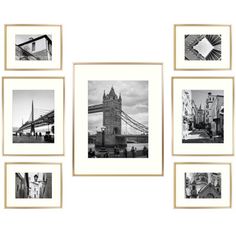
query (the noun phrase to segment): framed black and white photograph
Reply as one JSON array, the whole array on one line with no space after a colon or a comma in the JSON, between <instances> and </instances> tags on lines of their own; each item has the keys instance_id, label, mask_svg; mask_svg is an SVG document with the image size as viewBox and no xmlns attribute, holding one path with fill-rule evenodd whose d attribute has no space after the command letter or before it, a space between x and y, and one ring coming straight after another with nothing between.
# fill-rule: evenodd
<instances>
[{"instance_id":1,"label":"framed black and white photograph","mask_svg":"<svg viewBox=\"0 0 236 236\"><path fill-rule=\"evenodd\" d=\"M174 168L174 175L175 181L174 185L175 203L175 208L231 208L231 163L175 163Z\"/></svg>"},{"instance_id":2,"label":"framed black and white photograph","mask_svg":"<svg viewBox=\"0 0 236 236\"><path fill-rule=\"evenodd\" d=\"M62 25L5 25L5 70L62 70Z\"/></svg>"},{"instance_id":3,"label":"framed black and white photograph","mask_svg":"<svg viewBox=\"0 0 236 236\"><path fill-rule=\"evenodd\" d=\"M232 66L232 59L231 36L231 25L175 25L174 28L175 45L174 60L174 69L177 70L230 70Z\"/></svg>"},{"instance_id":4,"label":"framed black and white photograph","mask_svg":"<svg viewBox=\"0 0 236 236\"><path fill-rule=\"evenodd\" d=\"M5 208L62 208L62 164L58 163L5 163Z\"/></svg>"},{"instance_id":5,"label":"framed black and white photograph","mask_svg":"<svg viewBox=\"0 0 236 236\"><path fill-rule=\"evenodd\" d=\"M74 148L73 171L74 175L163 175L163 142L162 83L162 64L156 63L79 63L74 65Z\"/></svg>"},{"instance_id":6,"label":"framed black and white photograph","mask_svg":"<svg viewBox=\"0 0 236 236\"><path fill-rule=\"evenodd\" d=\"M234 78L230 77L172 77L172 106L173 142L173 155L225 155L233 155L234 151L233 145L234 139L233 140L234 129L233 119L234 109L233 103L234 97Z\"/></svg>"},{"instance_id":7,"label":"framed black and white photograph","mask_svg":"<svg viewBox=\"0 0 236 236\"><path fill-rule=\"evenodd\" d=\"M3 140L3 155L63 155L64 151L64 77L3 77L3 125L4 129Z\"/></svg>"}]
</instances>

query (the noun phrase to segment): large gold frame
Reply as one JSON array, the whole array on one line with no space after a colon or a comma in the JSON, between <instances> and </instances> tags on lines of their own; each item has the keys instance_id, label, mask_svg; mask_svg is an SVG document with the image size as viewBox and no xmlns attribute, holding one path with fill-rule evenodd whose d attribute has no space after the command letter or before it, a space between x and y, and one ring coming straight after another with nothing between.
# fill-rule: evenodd
<instances>
[{"instance_id":1,"label":"large gold frame","mask_svg":"<svg viewBox=\"0 0 236 236\"><path fill-rule=\"evenodd\" d=\"M62 25L60 25L54 24L56 25L50 24L5 24L4 27L4 42L4 69L7 71L45 71L62 70L63 68L63 29ZM60 66L59 68L29 68L10 68L10 70L7 66L7 27L11 27L11 26L15 27L19 26L20 27L28 27L26 26L35 27L60 27Z\"/></svg>"},{"instance_id":2,"label":"large gold frame","mask_svg":"<svg viewBox=\"0 0 236 236\"><path fill-rule=\"evenodd\" d=\"M48 162L10 162L6 162L4 166L4 177L5 175L4 188L5 192L4 193L4 208L9 209L39 209L62 208L63 206L63 178L62 163ZM13 206L15 207L7 206L7 165L29 165L59 165L60 167L60 206L48 206L44 207L40 206L41 207L35 206L25 207L19 206L21 207Z\"/></svg>"},{"instance_id":3,"label":"large gold frame","mask_svg":"<svg viewBox=\"0 0 236 236\"><path fill-rule=\"evenodd\" d=\"M205 209L222 208L232 208L232 167L231 163L221 162L178 162L174 163L174 208L177 209ZM195 206L187 207L183 207L185 206L178 207L176 204L176 168L177 165L196 165L194 164L199 165L229 165L230 169L230 175L229 173L230 179L229 178L230 186L230 197L229 195L230 201L229 200L230 204L229 206L203 206L193 207Z\"/></svg>"},{"instance_id":4,"label":"large gold frame","mask_svg":"<svg viewBox=\"0 0 236 236\"><path fill-rule=\"evenodd\" d=\"M2 155L5 156L64 156L65 152L65 111L65 77L61 76L55 77L57 76L24 76L6 76L2 77ZM62 79L63 81L63 153L61 154L5 154L4 151L4 80L7 79L48 79Z\"/></svg>"},{"instance_id":5,"label":"large gold frame","mask_svg":"<svg viewBox=\"0 0 236 236\"><path fill-rule=\"evenodd\" d=\"M161 65L162 67L162 76L161 80L162 88L161 87L162 93L162 173L160 174L91 174L76 174L75 171L75 156L74 141L75 143L74 136L74 129L73 127L72 140L73 144L72 145L73 150L72 171L72 175L75 176L132 176L164 176L164 92L163 71L163 63L149 62L75 62L77 63L73 63L73 86L75 83L75 66L78 65ZM74 128L75 120L75 102L74 104L75 96L75 87L74 85L73 92L73 126Z\"/></svg>"},{"instance_id":6,"label":"large gold frame","mask_svg":"<svg viewBox=\"0 0 236 236\"><path fill-rule=\"evenodd\" d=\"M225 77L213 76L205 76L199 77L187 76L175 76L177 77L172 77L171 84L171 92L172 110L172 155L175 156L234 156L234 95L234 77L230 77L226 76ZM233 130L232 135L232 153L230 154L216 154L218 153L212 154L175 154L174 151L174 105L173 100L174 102L174 95L173 97L174 91L174 80L177 79L203 79L201 80L208 79L232 79L233 84L232 89L232 96L233 94L232 101L232 111L233 109L232 126Z\"/></svg>"},{"instance_id":7,"label":"large gold frame","mask_svg":"<svg viewBox=\"0 0 236 236\"><path fill-rule=\"evenodd\" d=\"M231 25L219 24L175 24L174 27L174 70L179 71L210 71L231 70L232 68L232 29ZM176 36L176 28L178 27L229 27L230 39L230 43L229 41L230 47L230 63L229 68L177 68L176 65L176 51L177 47Z\"/></svg>"}]
</instances>

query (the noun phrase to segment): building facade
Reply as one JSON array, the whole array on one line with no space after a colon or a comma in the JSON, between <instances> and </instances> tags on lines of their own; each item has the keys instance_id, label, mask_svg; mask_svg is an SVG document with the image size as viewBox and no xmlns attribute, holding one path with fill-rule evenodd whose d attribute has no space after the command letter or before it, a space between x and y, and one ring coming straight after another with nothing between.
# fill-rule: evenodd
<instances>
[{"instance_id":1,"label":"building facade","mask_svg":"<svg viewBox=\"0 0 236 236\"><path fill-rule=\"evenodd\" d=\"M207 97L206 101L205 120L206 126L210 128L208 129L211 130L213 136L217 136L218 135L223 136L224 130L224 96L220 95L211 95L213 94L209 92L208 95L208 99Z\"/></svg>"},{"instance_id":2,"label":"building facade","mask_svg":"<svg viewBox=\"0 0 236 236\"><path fill-rule=\"evenodd\" d=\"M122 127L121 116L122 104L122 100L121 95L117 96L113 87L112 87L109 93L107 94L106 95L104 90L103 101L103 125L106 129L105 128L105 133L109 135L114 135L112 134L120 135L121 133Z\"/></svg>"},{"instance_id":3,"label":"building facade","mask_svg":"<svg viewBox=\"0 0 236 236\"><path fill-rule=\"evenodd\" d=\"M26 173L22 174L20 173L16 173L15 176L15 197L18 198L28 198L29 194L29 187L28 174Z\"/></svg>"},{"instance_id":4,"label":"building facade","mask_svg":"<svg viewBox=\"0 0 236 236\"><path fill-rule=\"evenodd\" d=\"M41 36L33 38L34 37L30 37L26 42L16 45L16 51L15 56L16 54L16 60L52 60L52 40L47 36L49 35L41 35Z\"/></svg>"},{"instance_id":5,"label":"building facade","mask_svg":"<svg viewBox=\"0 0 236 236\"><path fill-rule=\"evenodd\" d=\"M221 196L221 174L219 173L191 173L185 178L186 182L185 181L186 189L186 197L191 198L220 198Z\"/></svg>"}]
</instances>

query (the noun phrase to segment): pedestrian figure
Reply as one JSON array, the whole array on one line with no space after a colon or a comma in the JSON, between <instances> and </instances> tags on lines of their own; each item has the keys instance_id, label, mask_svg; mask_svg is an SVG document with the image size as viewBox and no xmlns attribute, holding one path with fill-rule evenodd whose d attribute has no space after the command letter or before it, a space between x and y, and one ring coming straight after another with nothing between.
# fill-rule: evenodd
<instances>
[{"instance_id":1,"label":"pedestrian figure","mask_svg":"<svg viewBox=\"0 0 236 236\"><path fill-rule=\"evenodd\" d=\"M107 151L104 155L105 158L108 158L109 157L109 153Z\"/></svg>"},{"instance_id":2,"label":"pedestrian figure","mask_svg":"<svg viewBox=\"0 0 236 236\"><path fill-rule=\"evenodd\" d=\"M120 154L120 149L118 147L116 150L116 154L119 158Z\"/></svg>"},{"instance_id":3,"label":"pedestrian figure","mask_svg":"<svg viewBox=\"0 0 236 236\"><path fill-rule=\"evenodd\" d=\"M128 157L127 147L126 149L125 147L124 152L124 157Z\"/></svg>"},{"instance_id":4,"label":"pedestrian figure","mask_svg":"<svg viewBox=\"0 0 236 236\"><path fill-rule=\"evenodd\" d=\"M116 157L116 144L113 149L114 153L114 157Z\"/></svg>"},{"instance_id":5,"label":"pedestrian figure","mask_svg":"<svg viewBox=\"0 0 236 236\"><path fill-rule=\"evenodd\" d=\"M92 150L92 148L90 148L88 153L88 157L91 158L95 157L95 151Z\"/></svg>"},{"instance_id":6,"label":"pedestrian figure","mask_svg":"<svg viewBox=\"0 0 236 236\"><path fill-rule=\"evenodd\" d=\"M136 155L135 151L136 153L136 151L133 145L131 149L131 151L133 159Z\"/></svg>"}]
</instances>

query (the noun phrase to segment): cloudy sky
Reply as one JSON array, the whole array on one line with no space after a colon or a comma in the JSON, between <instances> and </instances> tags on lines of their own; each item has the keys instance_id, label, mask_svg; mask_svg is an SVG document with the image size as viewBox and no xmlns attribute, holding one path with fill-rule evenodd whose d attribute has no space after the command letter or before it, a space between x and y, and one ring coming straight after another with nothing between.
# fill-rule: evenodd
<instances>
[{"instance_id":1,"label":"cloudy sky","mask_svg":"<svg viewBox=\"0 0 236 236\"><path fill-rule=\"evenodd\" d=\"M122 110L134 119L139 122L147 126L148 126L148 81L88 81L88 95L89 99L88 101L88 105L92 105L101 104L102 102L104 90L106 94L110 92L112 85L118 97L121 92L122 102ZM88 119L88 124L89 132L94 133L99 129L100 132L103 121L102 113L96 113L92 114L89 114ZM122 122L122 133L131 133L135 134L139 132L128 126Z\"/></svg>"},{"instance_id":2,"label":"cloudy sky","mask_svg":"<svg viewBox=\"0 0 236 236\"><path fill-rule=\"evenodd\" d=\"M224 96L224 90L192 90L192 98L197 106L198 108L201 104L201 108L205 108L206 100L208 96L208 93L211 92L213 96L214 95L220 95Z\"/></svg>"},{"instance_id":3,"label":"cloudy sky","mask_svg":"<svg viewBox=\"0 0 236 236\"><path fill-rule=\"evenodd\" d=\"M22 124L22 120L24 123L28 120L31 113L32 107L32 101L34 102L35 116L35 120L41 113L43 109L48 110L53 110L54 108L54 90L13 90L13 114L12 112L13 118L12 116L13 122L13 127L17 127L19 128Z\"/></svg>"}]
</instances>

